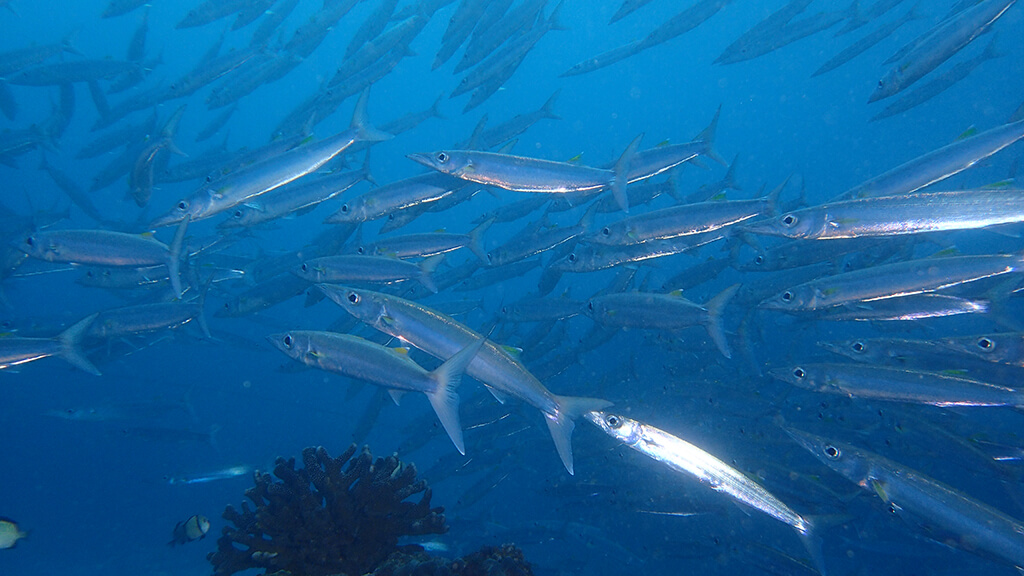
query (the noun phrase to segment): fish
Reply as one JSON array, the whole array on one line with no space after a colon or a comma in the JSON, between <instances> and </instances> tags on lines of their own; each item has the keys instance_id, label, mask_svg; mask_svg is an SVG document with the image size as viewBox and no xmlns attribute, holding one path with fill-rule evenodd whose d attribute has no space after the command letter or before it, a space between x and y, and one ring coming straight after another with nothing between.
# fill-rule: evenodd
<instances>
[{"instance_id":1,"label":"fish","mask_svg":"<svg viewBox=\"0 0 1024 576\"><path fill-rule=\"evenodd\" d=\"M786 428L786 432L802 447L824 464L868 492L875 493L897 515L913 515L930 525L955 534L956 538L942 538L941 543L947 546L952 545L972 553L988 552L1014 566L1024 565L1024 524L996 509L903 465L862 449L791 428ZM932 530L922 525L921 533L928 537Z\"/></svg>"},{"instance_id":2,"label":"fish","mask_svg":"<svg viewBox=\"0 0 1024 576\"><path fill-rule=\"evenodd\" d=\"M783 291L761 303L760 308L789 311L801 311L818 310L860 302L870 302L925 293L1002 275L1022 271L1022 255L983 255L979 256L955 256L923 258L851 271L803 283Z\"/></svg>"},{"instance_id":3,"label":"fish","mask_svg":"<svg viewBox=\"0 0 1024 576\"><path fill-rule=\"evenodd\" d=\"M292 331L268 336L268 340L280 351L306 365L372 383L386 388L396 402L406 391L421 392L426 395L437 416L460 454L466 454L459 414L459 396L457 391L466 368L483 345L484 339L471 343L447 360L435 370L428 372L401 351L377 344L356 336L326 332L304 331Z\"/></svg>"},{"instance_id":4,"label":"fish","mask_svg":"<svg viewBox=\"0 0 1024 576\"><path fill-rule=\"evenodd\" d=\"M871 122L893 116L909 110L929 100L970 75L980 64L1003 55L995 48L995 38L993 38L982 52L973 58L961 62L930 81L907 93L871 118Z\"/></svg>"},{"instance_id":5,"label":"fish","mask_svg":"<svg viewBox=\"0 0 1024 576\"><path fill-rule=\"evenodd\" d=\"M199 515L193 515L186 520L177 523L174 527L172 540L168 544L169 546L182 545L205 538L211 526L210 522L205 516Z\"/></svg>"},{"instance_id":6,"label":"fish","mask_svg":"<svg viewBox=\"0 0 1024 576\"><path fill-rule=\"evenodd\" d=\"M921 37L921 41L903 56L896 60L894 67L886 73L868 99L869 103L893 96L910 86L939 66L988 29L1014 4L1016 0L993 0L978 3L958 14L941 22Z\"/></svg>"},{"instance_id":7,"label":"fish","mask_svg":"<svg viewBox=\"0 0 1024 576\"><path fill-rule=\"evenodd\" d=\"M216 215L248 200L287 184L318 169L358 140L384 141L390 139L391 135L379 132L366 122L365 109L369 93L365 89L356 105L351 125L349 129L323 140L297 148L261 162L249 165L210 185L205 184L189 197L179 200L173 209L155 220L149 226L158 228L176 223L188 217L197 221Z\"/></svg>"},{"instance_id":8,"label":"fish","mask_svg":"<svg viewBox=\"0 0 1024 576\"><path fill-rule=\"evenodd\" d=\"M7 369L40 359L52 356L59 356L74 366L84 371L97 376L101 375L100 371L90 362L81 349L81 342L98 315L94 314L80 320L56 337L52 338L5 337L0 339L0 370Z\"/></svg>"},{"instance_id":9,"label":"fish","mask_svg":"<svg viewBox=\"0 0 1024 576\"><path fill-rule=\"evenodd\" d=\"M254 470L251 466L243 465L233 466L223 469L199 474L183 476L173 476L167 478L167 483L171 485L190 485L206 483L225 479L229 479L251 474Z\"/></svg>"},{"instance_id":10,"label":"fish","mask_svg":"<svg viewBox=\"0 0 1024 576\"><path fill-rule=\"evenodd\" d=\"M167 267L175 293L179 298L182 293L180 277L180 260L184 238L190 219L187 215L179 225L170 246L148 236L103 230L47 230L33 233L16 242L13 246L34 258L50 262L136 268L163 264Z\"/></svg>"},{"instance_id":11,"label":"fish","mask_svg":"<svg viewBox=\"0 0 1024 576\"><path fill-rule=\"evenodd\" d=\"M438 359L446 360L473 342L483 339L480 334L449 317L416 303L381 293L335 285L319 284L319 288L333 301L354 316L378 330L407 342ZM554 395L521 364L500 347L487 340L466 369L466 374L485 384L492 393L503 398L509 396L516 397L542 412L559 455L567 471L572 475L574 470L570 436L575 426L575 419L592 410L605 408L611 404L607 400Z\"/></svg>"},{"instance_id":12,"label":"fish","mask_svg":"<svg viewBox=\"0 0 1024 576\"><path fill-rule=\"evenodd\" d=\"M752 480L745 474L711 454L688 442L654 426L613 413L601 411L593 411L585 414L586 418L603 432L627 446L679 472L692 476L708 487L790 526L797 534L809 553L818 573L825 574L821 544L811 520L799 514L758 483Z\"/></svg>"},{"instance_id":13,"label":"fish","mask_svg":"<svg viewBox=\"0 0 1024 576\"><path fill-rule=\"evenodd\" d=\"M919 18L914 7L901 17L877 28L857 41L838 53L820 66L811 76L815 77L835 69L848 62L890 36L908 22ZM840 30L842 33L848 26Z\"/></svg>"},{"instance_id":14,"label":"fish","mask_svg":"<svg viewBox=\"0 0 1024 576\"><path fill-rule=\"evenodd\" d=\"M219 229L228 229L254 226L293 214L299 214L312 209L321 203L341 195L360 182L373 177L369 175L368 165L357 171L341 172L313 178L308 178L285 186L235 207L228 218L217 225Z\"/></svg>"},{"instance_id":15,"label":"fish","mask_svg":"<svg viewBox=\"0 0 1024 576\"><path fill-rule=\"evenodd\" d=\"M828 203L787 213L772 219L745 225L741 229L747 233L781 236L794 239L830 240L896 236L931 232L978 229L1024 221L1024 190L978 190L902 194L893 196L863 198Z\"/></svg>"},{"instance_id":16,"label":"fish","mask_svg":"<svg viewBox=\"0 0 1024 576\"><path fill-rule=\"evenodd\" d=\"M0 516L0 549L10 549L15 547L18 541L27 537L28 533L22 530L16 521L9 518Z\"/></svg>"},{"instance_id":17,"label":"fish","mask_svg":"<svg viewBox=\"0 0 1024 576\"><path fill-rule=\"evenodd\" d=\"M615 327L627 327L675 331L689 326L702 325L723 356L731 359L731 353L721 321L724 308L739 288L738 284L727 288L703 305L697 304L677 294L662 294L638 292L625 292L601 295L590 299L582 312L600 324Z\"/></svg>"},{"instance_id":18,"label":"fish","mask_svg":"<svg viewBox=\"0 0 1024 576\"><path fill-rule=\"evenodd\" d=\"M406 156L411 159L429 168L468 181L518 192L551 193L561 193L610 188L622 210L628 212L626 189L630 163L637 150L642 136L637 136L625 150L612 171L573 164L496 153L467 150L440 151L428 154L419 153Z\"/></svg>"},{"instance_id":19,"label":"fish","mask_svg":"<svg viewBox=\"0 0 1024 576\"><path fill-rule=\"evenodd\" d=\"M787 369L773 369L768 372L775 378L808 390L859 398L929 405L943 407L996 407L1001 406L1024 407L1024 391L961 377L933 372L857 364L806 363Z\"/></svg>"},{"instance_id":20,"label":"fish","mask_svg":"<svg viewBox=\"0 0 1024 576\"><path fill-rule=\"evenodd\" d=\"M292 273L311 283L381 283L386 284L414 279L432 292L438 292L431 275L444 258L443 253L426 259L418 264L384 256L356 255L328 256L307 260L294 269Z\"/></svg>"}]
</instances>

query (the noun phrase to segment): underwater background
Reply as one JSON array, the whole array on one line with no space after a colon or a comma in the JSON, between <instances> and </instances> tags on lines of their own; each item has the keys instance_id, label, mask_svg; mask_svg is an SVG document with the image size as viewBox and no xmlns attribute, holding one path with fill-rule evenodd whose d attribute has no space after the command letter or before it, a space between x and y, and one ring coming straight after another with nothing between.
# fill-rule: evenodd
<instances>
[{"instance_id":1,"label":"underwater background","mask_svg":"<svg viewBox=\"0 0 1024 576\"><path fill-rule=\"evenodd\" d=\"M176 328L86 345L99 378L54 357L0 371L0 515L15 520L29 537L0 554L0 574L208 574L227 505L239 506L256 470L271 470L276 457L297 457L305 446L323 446L334 456L354 442L416 464L451 527L443 536L411 539L452 558L488 545L517 544L537 574L708 573L815 574L816 570L791 529L611 440L580 418L573 437L575 475L567 473L536 410L515 399L501 405L470 377L459 388L467 455L457 454L427 403L413 394L397 406L374 385L300 366L267 343L266 336L291 330L325 330L348 315L329 300L311 303L301 294L241 318L217 317L217 311L252 285L243 277L214 283L205 296L210 338L192 322ZM902 2L849 34L836 36L850 13L847 0L810 2L797 19L837 14L833 25L755 58L732 64L713 63L728 45L787 4L781 0L733 0L693 30L586 75L561 76L575 64L643 37L695 2L652 1L612 24L619 1L563 0L559 27L543 35L493 97L465 113L467 96L447 98L465 73L452 74L462 51L434 71L431 67L459 1L438 7L401 59L369 90L368 117L375 127L440 101L440 115L373 147L368 167L381 186L424 172L405 155L447 149L467 140L484 114L489 127L540 108L555 92L554 117L540 119L519 136L512 154L597 167L612 164L639 133L644 148L687 142L704 130L721 106L713 147L737 172L728 200L756 198L786 181L782 206L817 205L908 160L1010 121L1024 99L1024 10L1014 4L986 31L920 83L982 53L992 40L998 53L948 89L900 114L872 120L891 100L868 104L890 54L939 23L958 2ZM1012 407L963 408L868 400L802 390L767 374L803 361L841 362L817 343L870 337L928 339L1020 330L1020 306L1005 288L1000 317L969 315L901 322L837 322L756 309L760 300L810 278L805 272L756 273L737 269L758 252L752 245L730 240L664 258L597 272L563 275L550 297L586 301L625 268L636 269L632 289L669 293L673 277L692 269L682 295L704 304L731 285L742 285L722 318L733 356L723 357L700 325L677 331L622 329L590 349L579 347L595 323L584 314L557 321L527 366L554 393L608 399L615 411L680 436L734 466L805 516L816 517L830 574L1013 574L1013 565L964 551L972 544L936 537L926 522L893 514L887 503L831 471L786 435L783 424L854 443L933 477L1019 521L1022 517L1022 414ZM120 60L144 16L148 19L142 84L107 96L110 106L185 76L222 37L221 54L248 48L252 32L286 2L269 3L255 23L231 31L232 15L200 27L175 28L198 3L157 0L120 16L103 18L105 1L11 1L0 12L0 53L69 40L76 53L55 54L45 61ZM194 139L224 108L208 109L206 98L228 75L188 95L141 108L109 127L139 123L156 110L160 125L186 103L173 143L191 160L218 148L253 150L269 142L285 117L322 88L342 62L350 39L383 2L358 1L288 73L241 96L225 125L205 143ZM78 159L101 116L85 82L73 82L73 112L59 138L1 151L0 178L6 245L23 229L109 229L84 213L39 165L41 156L85 190L118 152ZM91 313L152 299L158 289L109 290L80 284L81 268L30 260L2 277L4 337L52 337ZM458 309L457 320L500 343L516 347L535 324L502 321L500 308L536 290L547 253L540 266L484 287L427 294L416 301ZM374 189L363 181L312 212L249 231L214 248L245 267L300 249L333 225L321 223L345 201ZM134 233L195 190L200 181L157 182L144 209L131 200L126 176L87 195L102 216ZM952 250L965 254L1017 254L1024 246L1017 231L970 230L891 240L898 260ZM512 205L528 195L494 188L439 213L427 213L398 232L469 232L480 215ZM0 118L5 135L42 124L62 106L60 86L9 85L17 112ZM946 191L1012 184L1024 151L1019 141L935 186ZM869 32L914 9L917 16L838 69L811 77L821 64ZM683 198L722 181L728 167L705 159L673 169L674 184ZM300 0L262 51L279 55L293 32L328 8L318 0ZM197 513L211 519L209 536L179 547L168 546L174 526ZM514 221L494 223L482 237L489 250L541 219L542 209ZM347 129L357 95L311 129L317 140ZM993 384L1017 388L1021 367L974 372ZM550 213L546 226L573 226L584 208ZM189 237L218 237L215 218L189 224ZM187 482L237 465L247 473L206 482ZM476 258L468 250L448 254L439 272ZM380 220L363 225L360 238L370 242L379 235ZM963 365L932 360L924 369L961 371ZM343 158L351 171L363 164L362 151ZM361 324L350 332L389 343ZM664 194L638 212L675 203ZM429 370L439 362L414 352L411 357ZM175 228L160 228L154 236L169 244ZM625 216L614 212L596 216L599 226ZM969 293L978 298L996 286L990 283ZM108 75L97 83L106 93L114 79ZM541 18L557 9L549 0Z\"/></svg>"}]
</instances>

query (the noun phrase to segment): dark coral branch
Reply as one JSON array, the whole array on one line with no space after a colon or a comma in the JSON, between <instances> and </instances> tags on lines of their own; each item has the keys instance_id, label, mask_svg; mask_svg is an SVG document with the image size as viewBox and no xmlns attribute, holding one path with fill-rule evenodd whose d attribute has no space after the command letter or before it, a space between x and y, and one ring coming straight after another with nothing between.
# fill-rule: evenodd
<instances>
[{"instance_id":1,"label":"dark coral branch","mask_svg":"<svg viewBox=\"0 0 1024 576\"><path fill-rule=\"evenodd\" d=\"M366 446L358 453L354 444L337 458L332 458L323 447L307 448L301 454L302 468L297 470L295 459L277 459L272 475L255 472L253 486L244 493L256 509L243 502L239 511L229 505L222 516L234 526L225 527L218 541L218 550L208 555L217 576L227 576L246 569L263 569L266 574L283 571L297 576L357 575L369 572L399 548L398 540L401 536L445 533L447 529L442 507L430 508L431 492L424 480L416 480L416 466L403 464L395 455L374 460ZM405 501L421 492L419 501Z\"/></svg>"}]
</instances>

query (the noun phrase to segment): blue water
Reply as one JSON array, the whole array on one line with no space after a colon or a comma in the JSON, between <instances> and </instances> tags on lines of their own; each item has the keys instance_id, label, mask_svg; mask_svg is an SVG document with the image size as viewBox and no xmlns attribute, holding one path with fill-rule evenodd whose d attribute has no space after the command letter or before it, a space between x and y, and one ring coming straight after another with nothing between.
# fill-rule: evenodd
<instances>
[{"instance_id":1,"label":"blue water","mask_svg":"<svg viewBox=\"0 0 1024 576\"><path fill-rule=\"evenodd\" d=\"M193 324L131 344L116 342L89 351L104 376L96 378L52 357L0 375L0 515L14 519L31 534L13 550L0 550L0 575L206 574L226 504L239 505L250 476L194 485L170 484L167 480L243 464L267 471L277 456L297 457L304 446L324 445L333 455L346 449L378 390L327 373L297 370L263 338L286 329L323 329L346 314L326 300L306 309L300 296L247 319L209 318L216 341L203 340ZM781 0L737 0L695 30L625 61L583 76L560 78L559 74L583 59L642 37L690 3L657 0L612 26L607 23L618 1L565 0L562 15L568 30L546 34L503 88L478 109L462 114L468 95L442 103L443 115L372 149L371 170L381 184L422 172L405 154L437 150L467 138L484 112L491 126L540 106L557 89L560 120L542 120L521 136L514 153L560 161L582 154L582 163L597 166L613 161L639 132L646 146L689 141L722 106L716 148L727 160L737 155L740 190L728 198L750 198L794 175L782 199L795 201L802 182L810 205L824 201L876 174L951 142L972 126L982 131L1006 122L1024 96L1024 10L1015 5L994 25L1003 57L983 63L971 76L929 101L891 119L868 122L887 102L867 104L888 55L935 24L954 2L921 2L919 18L838 70L811 79L820 64L879 23L836 39L830 29L748 62L724 66L711 63L730 42L784 4ZM781 314L761 314L748 351L723 359L699 326L677 334L625 330L544 384L556 393L608 398L619 411L684 437L749 474L802 514L822 517L825 558L831 574L1012 574L1012 567L933 542L917 525L890 514L885 503L824 467L778 429L781 421L830 433L911 466L1018 519L1024 518L1020 465L960 449L938 431L1020 445L1021 413L1007 409L953 410L857 400L798 391L759 372L809 358L833 360L814 342L864 336L929 337L976 334L997 328L990 318L951 319L882 327L796 320ZM518 543L539 574L814 573L791 529L615 443L581 420L573 437L576 476L565 473L537 410L513 402L500 407L473 381L462 388L463 427L511 413L505 420L466 432L468 455L460 458L420 396L384 406L364 441L379 457L395 452L425 473L452 529L439 539L455 557L487 544ZM192 139L220 110L206 111L208 90L159 106L161 121L187 101L176 142L188 154L199 154L228 134L229 149L266 144L276 123L334 73L351 35L378 4L366 0L344 17L312 55L284 78L245 97L221 134L198 145ZM121 59L142 12L100 20L104 1L46 2L12 1L18 15L0 8L0 52L57 41L75 31L74 45L89 58ZM75 320L136 297L75 284L76 271L32 261L20 276L4 280L5 316L17 327L37 322L55 334ZM430 104L459 83L451 71L462 51L434 73L429 70L455 3L440 10L411 45L415 52L370 90L369 117L378 125ZM109 97L111 102L187 73L231 20L184 30L173 28L193 3L153 1L146 55L164 59L140 88ZM0 202L22 216L69 205L66 197L40 169L38 150L16 158L17 168L0 165ZM91 137L97 114L84 84L78 84L73 122L46 158L87 186L112 155L79 161L73 156ZM339 204L336 200L306 216L255 232L246 253L270 256L300 248ZM521 198L503 190L417 220L400 232L467 232L475 216ZM484 303L459 321L484 330L501 302L517 299L537 284L539 270L479 292L440 294L435 302L464 296ZM1019 142L940 185L942 189L978 187L1013 176L1024 150ZM1020 236L975 232L933 238L918 256L955 245L963 253L1020 252ZM10 87L20 109L14 121L0 116L0 129L20 129L47 118L58 88ZM131 404L192 406L97 422L53 418L50 411ZM714 244L697 253L657 261L637 274L651 277L648 291L689 265L729 255ZM123 180L90 196L104 214L128 221L139 215ZM168 548L173 526L194 514L208 515L214 525L205 541ZM730 284L758 285L765 277L729 269L685 294L702 303ZM614 271L564 277L555 293L585 299L611 281ZM708 161L708 170L684 165L676 176L684 195L723 177L726 169ZM193 191L195 182L158 185L147 212L153 218ZM322 138L348 126L353 98L314 130ZM284 24L283 39L320 9L317 0L303 0ZM486 245L498 246L540 213L490 229ZM145 426L208 433L207 440L144 437ZM568 350L594 323L583 315L570 320L561 346ZM981 52L991 33L972 43L935 73ZM733 305L726 322L735 349L745 309ZM255 24L228 35L223 50L245 47ZM91 228L96 224L74 207L60 228ZM845 0L816 0L804 15L847 8ZM242 290L231 287L210 292L210 312ZM424 447L402 454L402 444L429 431L434 436ZM189 228L197 236L215 233L216 217ZM576 223L578 211L554 216L563 226ZM454 266L473 256L461 250L448 258ZM882 18L886 22L907 10L906 2ZM380 225L372 222L363 233L370 240ZM171 228L155 232L169 243ZM368 190L363 182L344 197Z\"/></svg>"}]
</instances>

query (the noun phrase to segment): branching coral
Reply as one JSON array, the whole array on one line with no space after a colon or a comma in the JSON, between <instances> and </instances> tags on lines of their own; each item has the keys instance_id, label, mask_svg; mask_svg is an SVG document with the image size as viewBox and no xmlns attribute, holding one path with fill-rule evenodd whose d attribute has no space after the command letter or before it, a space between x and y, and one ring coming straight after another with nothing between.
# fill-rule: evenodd
<instances>
[{"instance_id":1,"label":"branching coral","mask_svg":"<svg viewBox=\"0 0 1024 576\"><path fill-rule=\"evenodd\" d=\"M354 459L357 449L353 443L340 457L332 458L323 447L303 449L302 455L303 469L295 469L295 459L278 459L272 475L255 472L255 485L244 493L255 505L255 511L244 501L240 512L229 505L222 516L235 526L225 528L217 543L219 549L208 557L215 569L215 576L227 576L246 569L263 569L266 573L285 572L298 576L322 576L334 574L360 575L371 571L397 550L399 536L445 533L448 529L442 507L430 508L431 492L424 480L416 480L416 468L413 464L404 465L396 456L374 459L366 447ZM406 499L418 493L423 494L417 503Z\"/></svg>"}]
</instances>

